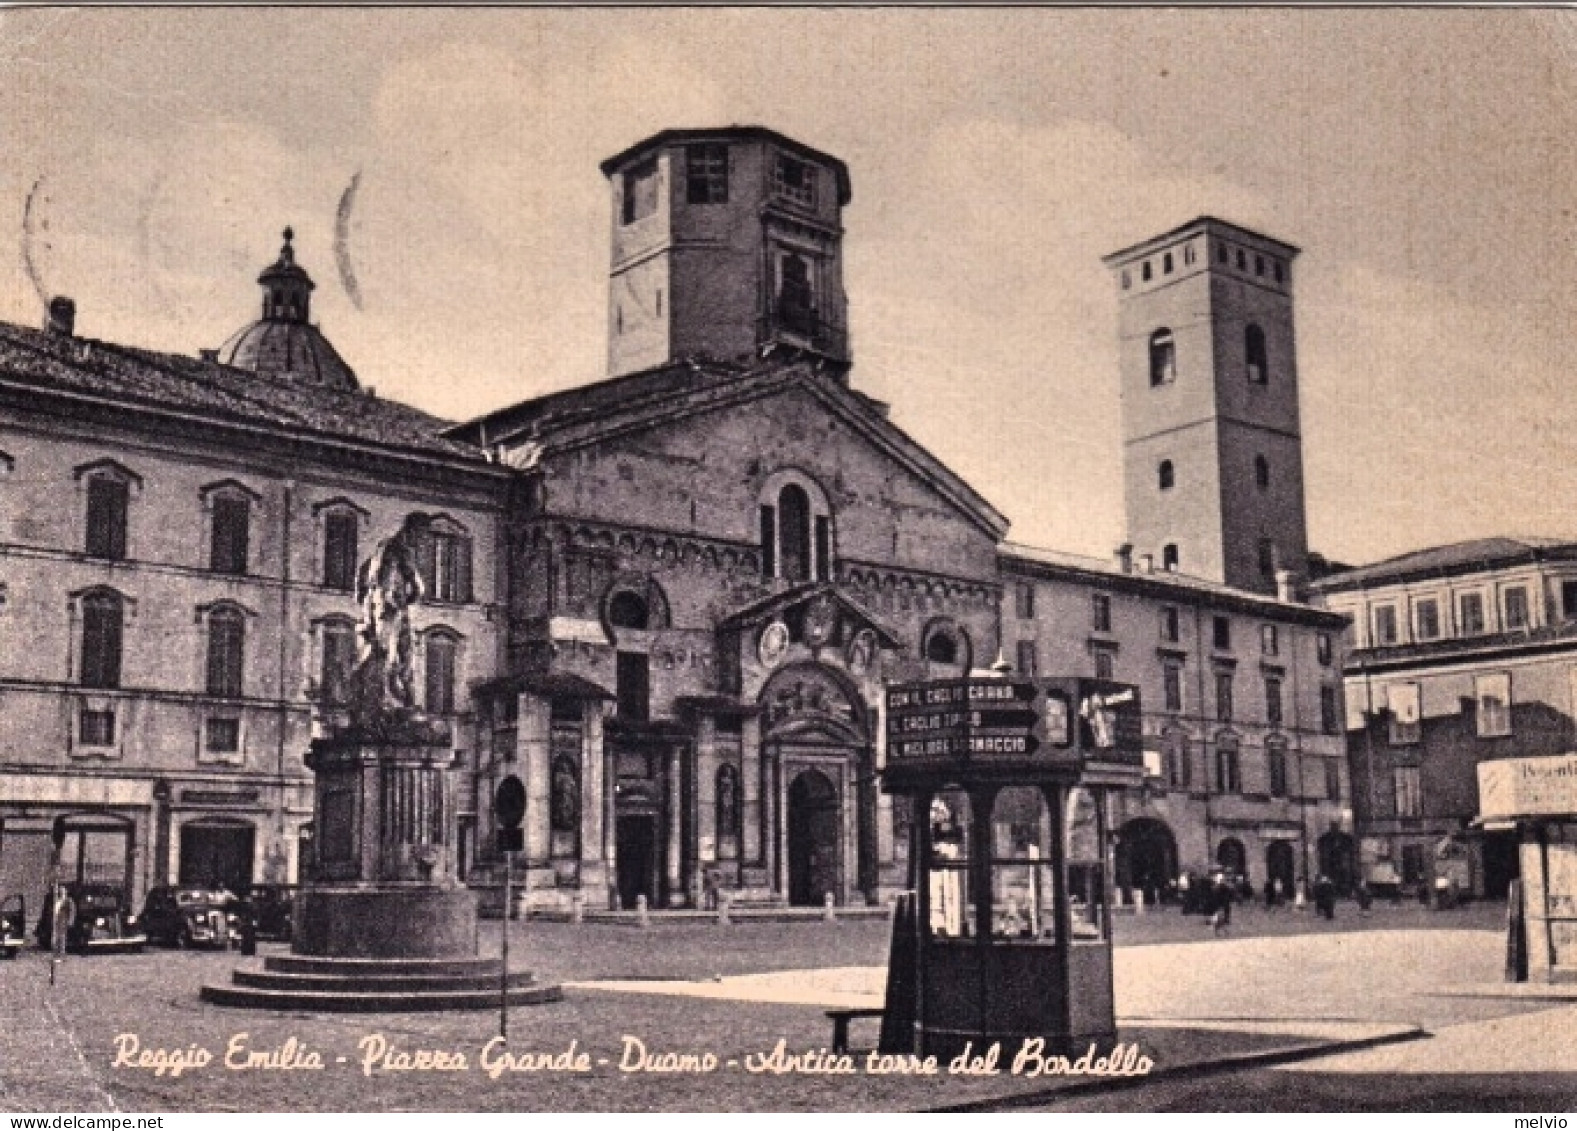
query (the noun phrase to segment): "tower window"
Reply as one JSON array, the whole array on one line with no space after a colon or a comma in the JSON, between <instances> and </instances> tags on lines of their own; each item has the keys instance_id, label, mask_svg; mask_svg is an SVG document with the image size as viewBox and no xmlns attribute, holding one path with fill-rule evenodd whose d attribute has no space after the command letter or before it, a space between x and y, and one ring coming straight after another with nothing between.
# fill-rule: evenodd
<instances>
[{"instance_id":1,"label":"tower window","mask_svg":"<svg viewBox=\"0 0 1577 1131\"><path fill-rule=\"evenodd\" d=\"M1264 385L1268 383L1268 366L1265 333L1257 324L1249 324L1245 330L1245 353L1248 380L1252 383Z\"/></svg>"},{"instance_id":2,"label":"tower window","mask_svg":"<svg viewBox=\"0 0 1577 1131\"><path fill-rule=\"evenodd\" d=\"M1527 592L1524 588L1519 586L1506 589L1504 597L1505 610L1505 629L1516 630L1528 627L1529 622Z\"/></svg>"},{"instance_id":3,"label":"tower window","mask_svg":"<svg viewBox=\"0 0 1577 1131\"><path fill-rule=\"evenodd\" d=\"M1194 247L1191 243L1184 246L1183 251L1183 258L1185 265L1191 265L1195 263L1196 256Z\"/></svg>"},{"instance_id":4,"label":"tower window","mask_svg":"<svg viewBox=\"0 0 1577 1131\"><path fill-rule=\"evenodd\" d=\"M1161 491L1171 490L1174 485L1174 467L1172 461L1163 459L1158 466L1158 486Z\"/></svg>"},{"instance_id":5,"label":"tower window","mask_svg":"<svg viewBox=\"0 0 1577 1131\"><path fill-rule=\"evenodd\" d=\"M1176 571L1179 567L1179 549L1175 543L1167 543L1162 548L1162 568L1167 571Z\"/></svg>"},{"instance_id":6,"label":"tower window","mask_svg":"<svg viewBox=\"0 0 1577 1131\"><path fill-rule=\"evenodd\" d=\"M779 259L778 298L778 317L784 328L808 333L814 328L815 310L815 297L810 264L804 256L788 252Z\"/></svg>"},{"instance_id":7,"label":"tower window","mask_svg":"<svg viewBox=\"0 0 1577 1131\"><path fill-rule=\"evenodd\" d=\"M1254 477L1257 488L1261 490L1269 489L1270 481L1270 467L1267 458L1262 454L1256 454L1254 461Z\"/></svg>"},{"instance_id":8,"label":"tower window","mask_svg":"<svg viewBox=\"0 0 1577 1131\"><path fill-rule=\"evenodd\" d=\"M1141 269L1141 277L1143 281L1151 281L1153 273L1151 263L1147 260L1143 262Z\"/></svg>"},{"instance_id":9,"label":"tower window","mask_svg":"<svg viewBox=\"0 0 1577 1131\"><path fill-rule=\"evenodd\" d=\"M686 146L687 183L687 203L692 204L726 203L728 199L728 147L721 144L698 144Z\"/></svg>"},{"instance_id":10,"label":"tower window","mask_svg":"<svg viewBox=\"0 0 1577 1131\"><path fill-rule=\"evenodd\" d=\"M1274 260L1272 262L1273 276L1277 284L1283 283L1283 270L1280 261Z\"/></svg>"},{"instance_id":11,"label":"tower window","mask_svg":"<svg viewBox=\"0 0 1577 1131\"><path fill-rule=\"evenodd\" d=\"M1276 552L1274 542L1268 538L1259 540L1257 550L1259 572L1264 577L1269 578L1274 576L1276 568Z\"/></svg>"},{"instance_id":12,"label":"tower window","mask_svg":"<svg viewBox=\"0 0 1577 1131\"><path fill-rule=\"evenodd\" d=\"M814 168L808 163L780 153L775 168L774 188L777 194L796 203L813 208L816 203Z\"/></svg>"},{"instance_id":13,"label":"tower window","mask_svg":"<svg viewBox=\"0 0 1577 1131\"><path fill-rule=\"evenodd\" d=\"M1246 253L1241 249L1237 249L1236 254L1236 267L1240 270L1246 270Z\"/></svg>"},{"instance_id":14,"label":"tower window","mask_svg":"<svg viewBox=\"0 0 1577 1131\"><path fill-rule=\"evenodd\" d=\"M655 160L649 160L625 173L623 183L622 220L624 224L633 223L653 214L657 210L658 192L658 168Z\"/></svg>"},{"instance_id":15,"label":"tower window","mask_svg":"<svg viewBox=\"0 0 1577 1131\"><path fill-rule=\"evenodd\" d=\"M1255 272L1256 276L1263 276L1265 271L1265 263L1262 255L1256 255L1254 260L1255 266Z\"/></svg>"},{"instance_id":16,"label":"tower window","mask_svg":"<svg viewBox=\"0 0 1577 1131\"><path fill-rule=\"evenodd\" d=\"M1173 257L1172 253L1168 252L1163 255L1162 267L1164 275L1172 273L1174 265Z\"/></svg>"},{"instance_id":17,"label":"tower window","mask_svg":"<svg viewBox=\"0 0 1577 1131\"><path fill-rule=\"evenodd\" d=\"M1227 245L1223 243L1218 245L1218 261L1224 264L1228 262L1229 257L1229 253Z\"/></svg>"},{"instance_id":18,"label":"tower window","mask_svg":"<svg viewBox=\"0 0 1577 1131\"><path fill-rule=\"evenodd\" d=\"M1173 382L1176 378L1176 353L1174 337L1169 329L1163 328L1152 333L1149 342L1150 385L1157 386Z\"/></svg>"}]
</instances>

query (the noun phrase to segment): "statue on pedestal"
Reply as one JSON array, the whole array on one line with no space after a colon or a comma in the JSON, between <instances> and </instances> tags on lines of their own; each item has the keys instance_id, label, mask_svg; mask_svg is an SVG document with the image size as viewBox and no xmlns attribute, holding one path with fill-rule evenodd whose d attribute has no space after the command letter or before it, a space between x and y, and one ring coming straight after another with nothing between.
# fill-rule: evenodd
<instances>
[{"instance_id":1,"label":"statue on pedestal","mask_svg":"<svg viewBox=\"0 0 1577 1131\"><path fill-rule=\"evenodd\" d=\"M415 714L414 649L409 609L423 599L425 588L419 566L418 546L430 533L430 518L423 513L412 513L395 534L379 541L357 572L355 595L363 610L357 627L358 657L350 678L350 702L353 725L371 729L383 728L393 721L410 721Z\"/></svg>"}]
</instances>

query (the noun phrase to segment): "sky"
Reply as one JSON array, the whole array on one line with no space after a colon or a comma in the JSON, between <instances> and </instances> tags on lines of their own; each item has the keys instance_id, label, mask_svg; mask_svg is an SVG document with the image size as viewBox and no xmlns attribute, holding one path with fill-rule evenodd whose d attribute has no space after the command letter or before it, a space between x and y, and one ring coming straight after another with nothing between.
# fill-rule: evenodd
<instances>
[{"instance_id":1,"label":"sky","mask_svg":"<svg viewBox=\"0 0 1577 1131\"><path fill-rule=\"evenodd\" d=\"M1577 289L1577 11L1497 9L740 8L352 9L35 8L0 14L0 319L39 325L46 295L73 296L79 334L188 354L217 345L258 314L257 272L274 259L286 224L316 284L313 316L366 386L453 420L604 377L610 206L598 162L661 128L759 123L843 158L853 178L843 245L857 388L892 405L892 418L1012 519L1012 540L1104 557L1123 539L1116 285L1100 257L1207 213L1297 244L1294 293L1310 548L1358 564L1427 545L1495 535L1577 536L1577 403L1570 370ZM334 249L337 209L354 181L342 257Z\"/></svg>"}]
</instances>

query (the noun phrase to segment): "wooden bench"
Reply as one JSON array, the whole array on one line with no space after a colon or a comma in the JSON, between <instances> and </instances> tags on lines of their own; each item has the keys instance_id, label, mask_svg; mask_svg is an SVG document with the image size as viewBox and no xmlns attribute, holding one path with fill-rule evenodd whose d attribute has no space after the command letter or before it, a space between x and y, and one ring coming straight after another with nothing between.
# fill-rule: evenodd
<instances>
[{"instance_id":1,"label":"wooden bench","mask_svg":"<svg viewBox=\"0 0 1577 1131\"><path fill-rule=\"evenodd\" d=\"M874 1007L860 1008L830 1009L825 1011L826 1016L833 1021L832 1053L843 1054L849 1052L849 1027L852 1020L860 1018L881 1018L885 1012L884 1008Z\"/></svg>"}]
</instances>

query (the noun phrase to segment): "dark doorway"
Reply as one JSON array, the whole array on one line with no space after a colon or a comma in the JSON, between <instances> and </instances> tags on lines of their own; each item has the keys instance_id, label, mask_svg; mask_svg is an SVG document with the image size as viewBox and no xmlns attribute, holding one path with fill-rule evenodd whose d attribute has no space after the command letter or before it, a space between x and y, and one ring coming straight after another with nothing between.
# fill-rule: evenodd
<instances>
[{"instance_id":1,"label":"dark doorway","mask_svg":"<svg viewBox=\"0 0 1577 1131\"><path fill-rule=\"evenodd\" d=\"M1280 881L1282 895L1290 898L1295 889L1295 857L1293 845L1290 841L1272 841L1266 849L1266 865L1269 878Z\"/></svg>"},{"instance_id":2,"label":"dark doorway","mask_svg":"<svg viewBox=\"0 0 1577 1131\"><path fill-rule=\"evenodd\" d=\"M788 797L788 838L789 902L795 906L820 906L829 892L839 901L841 896L839 837L839 804L836 789L825 775L815 770L804 770L793 780Z\"/></svg>"},{"instance_id":3,"label":"dark doorway","mask_svg":"<svg viewBox=\"0 0 1577 1131\"><path fill-rule=\"evenodd\" d=\"M1142 892L1147 903L1156 903L1177 875L1177 851L1174 837L1165 823L1155 818L1134 818L1121 827L1116 853L1116 884L1120 888Z\"/></svg>"},{"instance_id":4,"label":"dark doorway","mask_svg":"<svg viewBox=\"0 0 1577 1131\"><path fill-rule=\"evenodd\" d=\"M1216 854L1216 862L1222 868L1241 876L1247 876L1246 853L1244 846L1240 840L1230 837L1224 839L1219 843Z\"/></svg>"},{"instance_id":5,"label":"dark doorway","mask_svg":"<svg viewBox=\"0 0 1577 1131\"><path fill-rule=\"evenodd\" d=\"M1317 846L1320 871L1331 880L1339 892L1346 893L1352 891L1356 878L1356 853L1353 838L1335 829L1321 836Z\"/></svg>"},{"instance_id":6,"label":"dark doorway","mask_svg":"<svg viewBox=\"0 0 1577 1131\"><path fill-rule=\"evenodd\" d=\"M253 879L254 829L249 825L237 823L202 823L185 825L181 830L178 883L182 885L213 888L221 887L238 894L249 887Z\"/></svg>"},{"instance_id":7,"label":"dark doorway","mask_svg":"<svg viewBox=\"0 0 1577 1131\"><path fill-rule=\"evenodd\" d=\"M655 875L657 858L656 819L652 814L618 815L615 830L618 892L621 906L626 909L633 909L639 896L645 895L648 907L656 906Z\"/></svg>"},{"instance_id":8,"label":"dark doorway","mask_svg":"<svg viewBox=\"0 0 1577 1131\"><path fill-rule=\"evenodd\" d=\"M1492 832L1485 834L1482 843L1484 897L1494 899L1503 899L1507 896L1510 881L1520 876L1517 835L1513 832Z\"/></svg>"}]
</instances>

